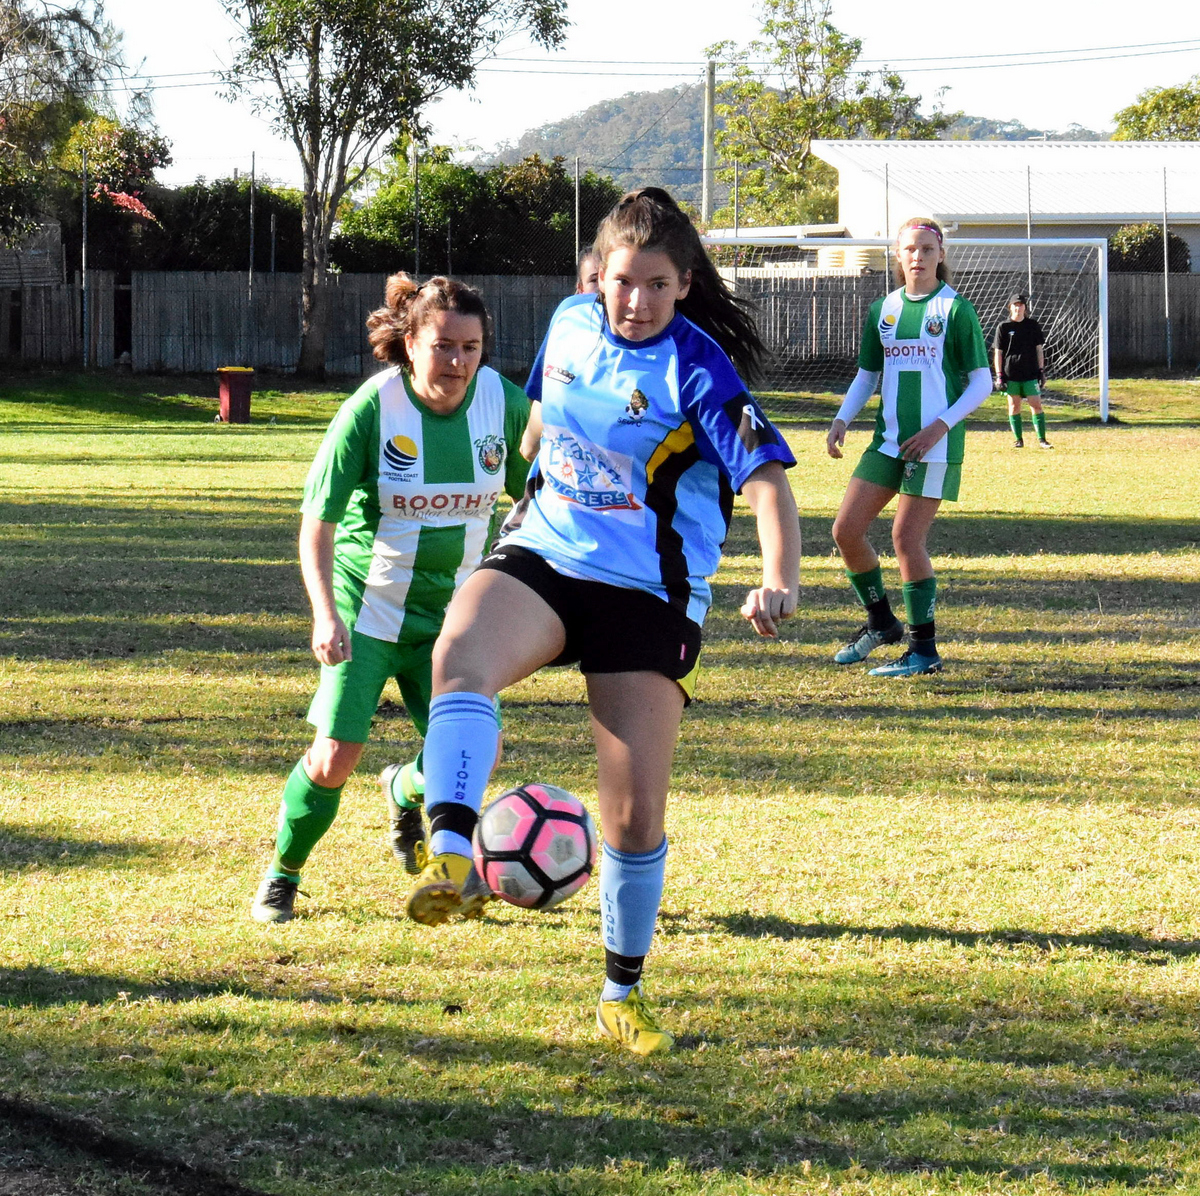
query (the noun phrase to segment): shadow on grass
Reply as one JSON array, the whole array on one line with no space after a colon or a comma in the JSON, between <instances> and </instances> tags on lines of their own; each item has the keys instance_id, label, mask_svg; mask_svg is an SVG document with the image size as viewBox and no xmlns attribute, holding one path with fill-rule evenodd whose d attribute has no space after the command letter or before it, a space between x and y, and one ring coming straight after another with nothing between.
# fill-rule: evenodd
<instances>
[{"instance_id":1,"label":"shadow on grass","mask_svg":"<svg viewBox=\"0 0 1200 1196\"><path fill-rule=\"evenodd\" d=\"M1140 519L1065 514L1031 516L1021 513L961 513L956 511L937 518L929 535L929 548L937 567L939 557L1013 556L1024 557L1052 554L1142 555L1154 552L1170 552L1200 546L1200 522L1194 519L1149 517ZM828 517L806 515L800 518L805 557L836 557L831 531L835 510L830 510ZM725 554L759 555L753 518L740 510L734 516L725 546ZM892 511L878 518L870 530L870 540L881 552L891 553Z\"/></svg>"},{"instance_id":2,"label":"shadow on grass","mask_svg":"<svg viewBox=\"0 0 1200 1196\"><path fill-rule=\"evenodd\" d=\"M739 914L705 916L704 921L738 937L758 939L771 938L786 941L806 939L870 938L911 943L935 941L966 947L1031 945L1042 951L1053 952L1068 948L1090 948L1125 956L1146 957L1141 961L1166 963L1173 959L1200 956L1200 940L1177 940L1151 939L1110 928L1086 934L1047 933L1015 928L1007 928L976 932L909 924L886 926L860 926L832 923L799 923L776 915ZM707 932L708 927L698 926L682 932ZM680 921L695 920L690 913ZM670 915L663 914L663 921L671 921Z\"/></svg>"},{"instance_id":3,"label":"shadow on grass","mask_svg":"<svg viewBox=\"0 0 1200 1196\"><path fill-rule=\"evenodd\" d=\"M160 845L126 838L118 841L106 841L54 834L39 834L28 829L0 822L0 874L33 866L42 871L52 871L90 865L98 862L127 860L136 857L158 857L166 853ZM4 972L0 968L0 990L2 990Z\"/></svg>"},{"instance_id":4,"label":"shadow on grass","mask_svg":"<svg viewBox=\"0 0 1200 1196\"><path fill-rule=\"evenodd\" d=\"M1173 1172L1128 1161L1082 1163L1046 1159L1051 1150L1105 1152L1118 1139L1127 1150L1150 1135L1186 1134L1190 1115L1136 1094L1081 1090L1039 1074L1036 1090L1017 1079L972 1086L967 1076L923 1089L862 1086L824 1099L780 1100L772 1107L675 1085L651 1089L622 1057L597 1061L590 1052L566 1051L551 1059L523 1044L480 1037L454 1044L466 1053L519 1057L553 1091L600 1095L603 1111L571 1113L539 1099L464 1094L454 1100L380 1095L288 1095L259 1090L238 1095L235 1118L223 1112L219 1083L159 1077L153 1091L130 1092L126 1076L113 1101L84 1118L55 1109L47 1100L2 1099L11 1127L34 1132L123 1171L139 1168L159 1183L174 1178L182 1191L199 1196L237 1193L239 1181L267 1185L303 1180L305 1188L346 1193L386 1190L454 1196L465 1188L492 1196L594 1196L708 1191L714 1174L801 1181L813 1165L867 1183L872 1174L1021 1176L1037 1174L1070 1190L1108 1183L1170 1182ZM453 1061L453 1051L416 1051L434 1070ZM976 1152L967 1143L984 1135L1000 1138L1005 1147ZM932 1118L941 1127L933 1142L922 1128ZM106 1068L96 1068L92 1080L113 1083ZM958 1154L929 1151L961 1143ZM134 1138L122 1113L139 1127ZM1133 1098L1114 1108L1116 1096Z\"/></svg>"}]
</instances>

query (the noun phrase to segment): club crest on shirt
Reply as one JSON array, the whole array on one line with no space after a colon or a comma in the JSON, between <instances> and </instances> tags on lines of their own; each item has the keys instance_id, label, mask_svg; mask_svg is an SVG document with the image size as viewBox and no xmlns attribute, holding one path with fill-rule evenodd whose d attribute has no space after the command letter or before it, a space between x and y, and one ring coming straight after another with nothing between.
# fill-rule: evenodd
<instances>
[{"instance_id":1,"label":"club crest on shirt","mask_svg":"<svg viewBox=\"0 0 1200 1196\"><path fill-rule=\"evenodd\" d=\"M550 364L546 364L543 371L543 377L565 384L571 383L576 378L574 374L562 367Z\"/></svg>"},{"instance_id":2,"label":"club crest on shirt","mask_svg":"<svg viewBox=\"0 0 1200 1196\"><path fill-rule=\"evenodd\" d=\"M932 316L926 320L924 327L926 334L932 337L938 337L942 335L945 329L945 324L943 320L940 316Z\"/></svg>"},{"instance_id":3,"label":"club crest on shirt","mask_svg":"<svg viewBox=\"0 0 1200 1196\"><path fill-rule=\"evenodd\" d=\"M618 424L627 425L638 425L649 408L649 399L640 389L636 388L632 392L630 399L625 408L626 416L617 420Z\"/></svg>"},{"instance_id":4,"label":"club crest on shirt","mask_svg":"<svg viewBox=\"0 0 1200 1196\"><path fill-rule=\"evenodd\" d=\"M386 463L394 469L403 473L413 468L417 463L419 456L419 451L414 441L408 437L401 435L397 435L386 442L383 449L383 456Z\"/></svg>"},{"instance_id":5,"label":"club crest on shirt","mask_svg":"<svg viewBox=\"0 0 1200 1196\"><path fill-rule=\"evenodd\" d=\"M477 452L479 462L484 471L491 475L497 473L503 464L505 457L505 446L500 437L494 434L490 434L474 442Z\"/></svg>"}]
</instances>

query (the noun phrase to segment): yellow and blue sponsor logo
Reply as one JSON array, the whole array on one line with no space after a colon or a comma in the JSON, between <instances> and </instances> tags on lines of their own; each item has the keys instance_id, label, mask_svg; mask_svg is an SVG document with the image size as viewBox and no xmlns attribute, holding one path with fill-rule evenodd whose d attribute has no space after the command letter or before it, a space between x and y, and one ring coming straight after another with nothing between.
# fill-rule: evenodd
<instances>
[{"instance_id":1,"label":"yellow and blue sponsor logo","mask_svg":"<svg viewBox=\"0 0 1200 1196\"><path fill-rule=\"evenodd\" d=\"M419 457L419 451L417 446L411 438L401 435L397 435L385 443L383 454L386 463L395 469L404 472L416 465Z\"/></svg>"}]
</instances>

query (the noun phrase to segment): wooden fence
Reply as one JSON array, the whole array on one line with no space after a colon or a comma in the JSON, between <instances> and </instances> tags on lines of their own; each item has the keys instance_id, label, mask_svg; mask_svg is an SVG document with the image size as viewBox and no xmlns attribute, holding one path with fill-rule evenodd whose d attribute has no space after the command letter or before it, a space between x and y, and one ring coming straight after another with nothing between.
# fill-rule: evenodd
<instances>
[{"instance_id":1,"label":"wooden fence","mask_svg":"<svg viewBox=\"0 0 1200 1196\"><path fill-rule=\"evenodd\" d=\"M175 273L135 273L132 277L132 365L136 372L209 372L223 365L242 364L282 371L293 369L300 349L301 304L299 275L289 274L257 275L251 297L244 274L179 272ZM496 324L492 363L502 371L519 377L532 361L554 307L574 286L570 277L459 276L482 292ZM377 368L366 338L366 318L383 300L386 275L335 275L328 292L327 372L332 375L361 376Z\"/></svg>"},{"instance_id":2,"label":"wooden fence","mask_svg":"<svg viewBox=\"0 0 1200 1196\"><path fill-rule=\"evenodd\" d=\"M105 368L126 345L115 330L123 325L134 371L208 373L223 365L244 364L282 372L293 370L299 353L301 316L298 274L258 274L251 297L244 273L134 272L128 285L117 286L112 272L89 272L90 364ZM878 275L784 279L745 269L738 278L738 292L757 302L764 339L774 347L781 374L801 362L844 362L856 356L866 310L882 289ZM0 289L0 356L53 364L77 363L83 359L78 276L74 284ZM492 364L519 380L533 358L554 307L574 287L572 278L553 276L462 276L483 293L496 324ZM1164 365L1167 357L1162 274L1114 274L1110 276L1110 358L1114 367ZM376 368L366 340L365 319L382 302L385 275L335 275L330 284L326 369L332 376L364 376ZM1200 274L1171 276L1172 351L1176 367L1200 363ZM957 280L968 294L970 279Z\"/></svg>"}]
</instances>

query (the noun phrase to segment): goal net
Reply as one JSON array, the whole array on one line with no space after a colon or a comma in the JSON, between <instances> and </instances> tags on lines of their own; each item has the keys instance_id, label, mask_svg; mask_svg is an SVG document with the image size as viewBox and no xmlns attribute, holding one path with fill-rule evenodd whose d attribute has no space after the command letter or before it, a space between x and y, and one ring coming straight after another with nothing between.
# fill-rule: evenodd
<instances>
[{"instance_id":1,"label":"goal net","mask_svg":"<svg viewBox=\"0 0 1200 1196\"><path fill-rule=\"evenodd\" d=\"M894 288L892 243L884 239L768 237L722 232L703 239L720 272L736 293L755 304L760 331L771 355L760 385L774 407L795 414L829 414L854 376L864 322L871 303ZM991 361L991 343L996 326L1008 317L1008 298L1018 292L1029 295L1029 311L1044 331L1047 380L1064 384L1047 391L1046 402L1095 407L1107 418L1107 253L1104 239L1052 239L946 238L947 257L955 289L972 303L979 316Z\"/></svg>"}]
</instances>

